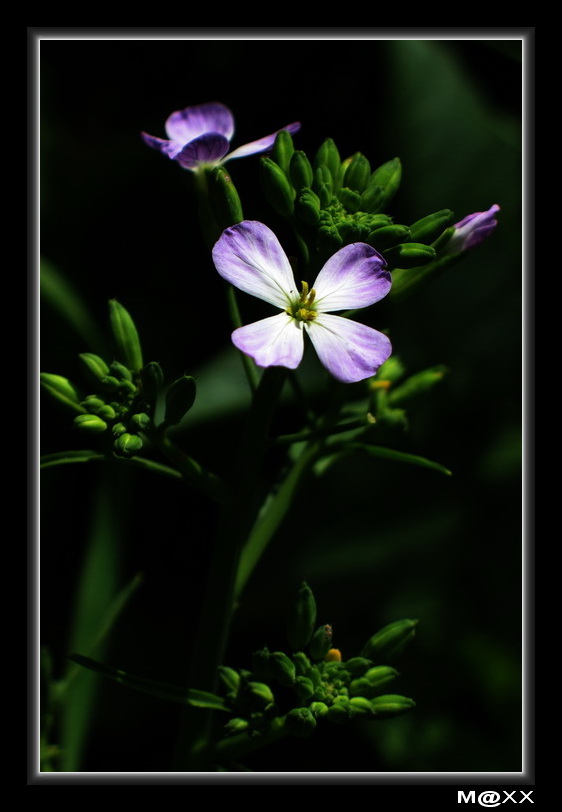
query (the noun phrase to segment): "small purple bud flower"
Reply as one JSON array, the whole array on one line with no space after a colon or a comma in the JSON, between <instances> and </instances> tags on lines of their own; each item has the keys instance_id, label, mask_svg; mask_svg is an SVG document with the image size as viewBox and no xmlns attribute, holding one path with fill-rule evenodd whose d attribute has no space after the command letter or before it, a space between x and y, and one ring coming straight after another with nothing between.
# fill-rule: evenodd
<instances>
[{"instance_id":1,"label":"small purple bud flower","mask_svg":"<svg viewBox=\"0 0 562 812\"><path fill-rule=\"evenodd\" d=\"M451 237L449 242L446 247L446 254L457 254L470 249L480 244L495 229L497 222L495 215L500 209L500 205L494 204L488 211L482 212L478 212L468 215L460 221L454 225L455 230Z\"/></svg>"},{"instance_id":2,"label":"small purple bud flower","mask_svg":"<svg viewBox=\"0 0 562 812\"><path fill-rule=\"evenodd\" d=\"M229 153L230 142L234 133L234 119L230 110L224 104L212 102L186 108L171 114L165 123L165 127L169 140L159 138L143 132L142 137L146 144L179 163L183 168L195 171L202 166L218 166L231 159L264 152L272 148L278 131L262 138L244 145ZM295 134L301 127L298 121L281 128Z\"/></svg>"}]
</instances>

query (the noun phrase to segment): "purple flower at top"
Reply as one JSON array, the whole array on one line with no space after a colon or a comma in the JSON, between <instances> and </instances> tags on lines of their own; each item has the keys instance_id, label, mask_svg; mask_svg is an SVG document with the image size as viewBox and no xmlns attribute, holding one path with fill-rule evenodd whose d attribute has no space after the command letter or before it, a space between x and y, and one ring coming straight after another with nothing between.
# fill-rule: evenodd
<instances>
[{"instance_id":1,"label":"purple flower at top","mask_svg":"<svg viewBox=\"0 0 562 812\"><path fill-rule=\"evenodd\" d=\"M228 160L267 151L272 147L278 131L262 138L244 145L229 153L231 139L234 133L234 119L230 110L222 103L212 102L186 108L171 114L165 123L165 127L169 140L159 138L143 132L142 137L146 144L175 160L185 169L196 170L203 165L219 165ZM295 122L282 128L293 134L300 129L300 122Z\"/></svg>"},{"instance_id":2,"label":"purple flower at top","mask_svg":"<svg viewBox=\"0 0 562 812\"><path fill-rule=\"evenodd\" d=\"M363 243L355 243L343 247L328 260L318 275L310 290L305 281L299 294L289 261L274 233L264 224L254 221L244 221L225 230L213 248L213 260L220 275L234 286L281 309L281 313L236 329L231 336L234 346L251 357L259 367L281 366L293 369L298 367L304 353L304 333L308 334L322 363L337 380L346 383L357 382L374 375L382 363L390 356L392 349L389 339L383 334L365 325L330 313L336 311L369 306L386 296L391 287L391 277L383 257L372 247Z\"/></svg>"},{"instance_id":3,"label":"purple flower at top","mask_svg":"<svg viewBox=\"0 0 562 812\"><path fill-rule=\"evenodd\" d=\"M493 231L497 224L495 216L500 209L499 205L495 204L487 211L474 213L467 216L454 225L455 231L452 235L449 242L446 247L446 254L456 253L456 254L474 247L478 245Z\"/></svg>"}]
</instances>

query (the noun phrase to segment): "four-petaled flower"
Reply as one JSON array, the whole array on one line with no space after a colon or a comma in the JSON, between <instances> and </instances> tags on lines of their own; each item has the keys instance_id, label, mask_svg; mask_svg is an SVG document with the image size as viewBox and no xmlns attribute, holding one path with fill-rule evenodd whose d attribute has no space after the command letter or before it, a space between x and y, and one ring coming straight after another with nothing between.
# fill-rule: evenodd
<instances>
[{"instance_id":1,"label":"four-petaled flower","mask_svg":"<svg viewBox=\"0 0 562 812\"><path fill-rule=\"evenodd\" d=\"M229 153L230 144L234 131L234 119L230 110L222 103L212 102L186 108L171 114L165 123L165 127L169 140L159 138L143 132L142 137L146 143L176 161L185 169L196 170L202 165L218 166L228 160L266 151L271 148L279 131L242 146ZM300 122L295 122L282 128L293 134L300 129Z\"/></svg>"},{"instance_id":2,"label":"four-petaled flower","mask_svg":"<svg viewBox=\"0 0 562 812\"><path fill-rule=\"evenodd\" d=\"M446 246L446 254L452 253L456 254L474 247L478 245L494 230L497 225L496 214L500 209L500 205L494 204L486 212L478 212L468 215L459 222L455 224L455 230Z\"/></svg>"},{"instance_id":3,"label":"four-petaled flower","mask_svg":"<svg viewBox=\"0 0 562 812\"><path fill-rule=\"evenodd\" d=\"M365 325L339 316L329 315L330 312L369 306L386 296L391 286L391 277L383 257L372 247L363 243L355 243L343 247L329 259L320 272L311 289L304 281L299 295L289 261L274 233L264 224L254 221L244 221L225 230L213 248L213 260L220 275L234 286L271 304L282 309L282 313L236 329L231 336L234 346L251 357L259 367L283 366L293 370L298 366L304 353L304 331L308 334L322 363L337 380L347 383L359 381L374 375L379 367L391 355L391 343L385 335Z\"/></svg>"}]
</instances>

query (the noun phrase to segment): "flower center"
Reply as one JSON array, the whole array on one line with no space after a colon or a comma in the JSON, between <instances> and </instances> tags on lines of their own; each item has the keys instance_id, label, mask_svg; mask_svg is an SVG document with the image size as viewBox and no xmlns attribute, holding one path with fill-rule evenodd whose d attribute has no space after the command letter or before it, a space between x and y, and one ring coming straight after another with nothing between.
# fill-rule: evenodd
<instances>
[{"instance_id":1,"label":"flower center","mask_svg":"<svg viewBox=\"0 0 562 812\"><path fill-rule=\"evenodd\" d=\"M316 310L312 307L317 292L313 289L309 290L308 283L302 280L302 291L298 300L292 303L290 307L285 311L296 320L305 322L315 320L318 314Z\"/></svg>"}]
</instances>

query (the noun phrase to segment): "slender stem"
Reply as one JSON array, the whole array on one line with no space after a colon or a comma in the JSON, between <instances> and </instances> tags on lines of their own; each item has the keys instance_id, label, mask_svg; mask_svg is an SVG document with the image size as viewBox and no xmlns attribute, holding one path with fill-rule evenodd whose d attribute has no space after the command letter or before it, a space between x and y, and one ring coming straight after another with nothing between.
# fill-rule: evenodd
<instances>
[{"instance_id":1,"label":"slender stem","mask_svg":"<svg viewBox=\"0 0 562 812\"><path fill-rule=\"evenodd\" d=\"M351 430L359 428L365 428L371 425L375 422L373 417L366 416L352 420L337 426L314 429L286 435L282 435L276 438L275 445L283 445L296 443L344 433Z\"/></svg>"},{"instance_id":2,"label":"slender stem","mask_svg":"<svg viewBox=\"0 0 562 812\"><path fill-rule=\"evenodd\" d=\"M205 469L195 460L186 454L162 432L155 431L148 435L154 444L170 461L180 473L184 480L200 490L215 501L222 503L228 501L228 493L223 482L213 473Z\"/></svg>"},{"instance_id":3,"label":"slender stem","mask_svg":"<svg viewBox=\"0 0 562 812\"><path fill-rule=\"evenodd\" d=\"M214 752L216 758L231 760L245 756L254 751L270 744L284 737L288 732L285 723L285 717L278 717L272 720L271 726L268 732L262 736L256 737L250 737L244 733L220 740L215 747Z\"/></svg>"},{"instance_id":4,"label":"slender stem","mask_svg":"<svg viewBox=\"0 0 562 812\"><path fill-rule=\"evenodd\" d=\"M235 329L244 326L239 311L235 289L230 284L227 289L227 301L230 317L232 324ZM259 375L254 361L244 353L240 352L240 355L248 382L251 389L252 393L256 391L259 383Z\"/></svg>"}]
</instances>

